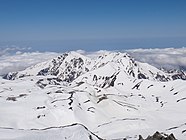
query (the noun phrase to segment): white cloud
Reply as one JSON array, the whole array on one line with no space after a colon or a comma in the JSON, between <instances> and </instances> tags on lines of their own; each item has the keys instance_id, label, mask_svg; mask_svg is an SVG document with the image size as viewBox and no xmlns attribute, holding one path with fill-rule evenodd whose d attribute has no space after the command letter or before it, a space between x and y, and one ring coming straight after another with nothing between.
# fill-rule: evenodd
<instances>
[{"instance_id":1,"label":"white cloud","mask_svg":"<svg viewBox=\"0 0 186 140\"><path fill-rule=\"evenodd\" d=\"M178 68L186 69L186 48L167 48L163 49L139 49L127 50L127 52L131 54L135 59L139 61L148 63L157 67L173 68L177 69Z\"/></svg>"},{"instance_id":2,"label":"white cloud","mask_svg":"<svg viewBox=\"0 0 186 140\"><path fill-rule=\"evenodd\" d=\"M83 55L86 54L86 51L82 50L77 50L76 52Z\"/></svg>"},{"instance_id":3,"label":"white cloud","mask_svg":"<svg viewBox=\"0 0 186 140\"><path fill-rule=\"evenodd\" d=\"M38 63L41 62L49 60L61 54L53 52L28 52L28 49L15 47L17 48L12 48L0 49L0 76L9 72L22 70L30 66ZM165 49L141 49L125 50L125 52L128 52L133 57L137 60L139 61L148 63L157 67L174 68L179 68L181 67L186 69L186 48L167 48ZM81 50L76 51L82 54L91 57L95 57L99 55L99 54L107 51L103 51L105 50L94 52L88 52ZM27 50L27 52L24 51ZM14 53L11 52L13 51Z\"/></svg>"},{"instance_id":4,"label":"white cloud","mask_svg":"<svg viewBox=\"0 0 186 140\"><path fill-rule=\"evenodd\" d=\"M27 48L21 47L15 45L11 45L9 46L0 46L0 57L5 55L9 55L13 54L18 53L26 52L31 50L31 48Z\"/></svg>"},{"instance_id":5,"label":"white cloud","mask_svg":"<svg viewBox=\"0 0 186 140\"><path fill-rule=\"evenodd\" d=\"M5 53L5 50L4 53L1 57L0 55L0 75L3 75L9 72L23 70L28 67L32 65L37 64L37 63L49 60L59 55L59 53L49 52L42 52L44 53L38 52L20 52L20 51L10 55L9 53Z\"/></svg>"}]
</instances>

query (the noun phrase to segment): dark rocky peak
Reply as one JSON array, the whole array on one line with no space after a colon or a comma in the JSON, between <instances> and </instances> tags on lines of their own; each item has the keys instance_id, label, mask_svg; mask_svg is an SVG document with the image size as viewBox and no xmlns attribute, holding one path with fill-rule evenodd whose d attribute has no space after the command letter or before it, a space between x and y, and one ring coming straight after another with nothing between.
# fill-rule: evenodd
<instances>
[{"instance_id":1,"label":"dark rocky peak","mask_svg":"<svg viewBox=\"0 0 186 140\"><path fill-rule=\"evenodd\" d=\"M160 68L160 69L169 75L172 79L173 80L179 79L184 80L186 80L186 72L184 70L178 69L172 69Z\"/></svg>"},{"instance_id":2,"label":"dark rocky peak","mask_svg":"<svg viewBox=\"0 0 186 140\"><path fill-rule=\"evenodd\" d=\"M90 70L90 67L92 63L91 59L90 59L87 57L75 52L67 52L69 53L65 53L51 60L44 62L38 64L28 68L22 71L16 72L11 72L6 75L3 77L4 79L13 80L20 78L22 78L28 76L45 76L50 75L55 76L59 78L63 81L70 82L72 81L80 75Z\"/></svg>"},{"instance_id":3,"label":"dark rocky peak","mask_svg":"<svg viewBox=\"0 0 186 140\"><path fill-rule=\"evenodd\" d=\"M176 140L176 139L173 134L168 135L164 134L162 134L157 131L153 136L149 136L145 139L142 139L144 138L140 135L139 134L139 139L137 140Z\"/></svg>"},{"instance_id":4,"label":"dark rocky peak","mask_svg":"<svg viewBox=\"0 0 186 140\"><path fill-rule=\"evenodd\" d=\"M16 76L17 78L17 73L19 72L10 72L2 77L4 78L2 79L15 80Z\"/></svg>"},{"instance_id":5,"label":"dark rocky peak","mask_svg":"<svg viewBox=\"0 0 186 140\"><path fill-rule=\"evenodd\" d=\"M52 60L52 61L49 66L39 71L37 75L52 75L56 76L63 81L67 82L71 82L76 78L82 74L89 71L90 67L88 66L91 64L91 60L88 58L82 55L75 52L68 52L70 53L66 53Z\"/></svg>"}]
</instances>

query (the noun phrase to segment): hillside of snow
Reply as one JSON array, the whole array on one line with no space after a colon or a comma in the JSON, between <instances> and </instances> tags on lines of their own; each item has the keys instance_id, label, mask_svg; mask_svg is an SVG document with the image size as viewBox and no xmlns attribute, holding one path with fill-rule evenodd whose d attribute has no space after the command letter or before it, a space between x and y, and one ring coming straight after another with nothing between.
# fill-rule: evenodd
<instances>
[{"instance_id":1,"label":"hillside of snow","mask_svg":"<svg viewBox=\"0 0 186 140\"><path fill-rule=\"evenodd\" d=\"M9 73L0 79L0 140L8 139L19 140L26 139L30 140L41 139L82 139L125 139L137 140L139 134L144 137L157 131L168 134L173 133L177 139L182 140L186 139L186 109L183 108L186 106L186 86L185 73L168 72L160 70L146 63L142 63L133 59L128 53L112 52L104 52L95 57L84 56L76 52L69 52L61 55L51 60L34 65L22 71L14 72Z\"/></svg>"}]
</instances>

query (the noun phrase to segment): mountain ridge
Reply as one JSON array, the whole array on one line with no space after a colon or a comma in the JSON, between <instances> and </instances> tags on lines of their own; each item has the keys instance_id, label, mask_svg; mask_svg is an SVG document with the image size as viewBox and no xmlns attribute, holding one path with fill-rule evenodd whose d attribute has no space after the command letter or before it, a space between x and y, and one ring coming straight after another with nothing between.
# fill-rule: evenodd
<instances>
[{"instance_id":1,"label":"mountain ridge","mask_svg":"<svg viewBox=\"0 0 186 140\"><path fill-rule=\"evenodd\" d=\"M37 64L19 72L11 72L5 75L3 78L10 80L15 80L13 79L21 78L27 76L49 75L53 75L56 76L63 81L65 81L69 83L81 75L86 73L87 72L100 68L109 63L113 63L118 64L118 69L122 69L123 70L129 75L137 79L146 79L162 81L167 81L171 80L180 79L186 80L186 76L185 73L172 73L165 71L160 70L146 63L139 62L135 60L130 55L126 53L114 52L105 52L101 55L94 59L80 54L76 52L72 51L72 52L65 53L51 60Z\"/></svg>"}]
</instances>

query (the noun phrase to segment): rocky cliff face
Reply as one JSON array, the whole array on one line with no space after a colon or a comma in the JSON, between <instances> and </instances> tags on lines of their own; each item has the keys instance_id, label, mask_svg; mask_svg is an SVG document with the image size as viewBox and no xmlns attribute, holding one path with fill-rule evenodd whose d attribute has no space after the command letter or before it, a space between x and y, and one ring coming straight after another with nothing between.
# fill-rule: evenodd
<instances>
[{"instance_id":1,"label":"rocky cliff face","mask_svg":"<svg viewBox=\"0 0 186 140\"><path fill-rule=\"evenodd\" d=\"M163 68L160 69L166 73L168 73L170 77L174 80L178 79L185 80L186 80L186 72L182 70L173 69L167 70Z\"/></svg>"}]
</instances>

